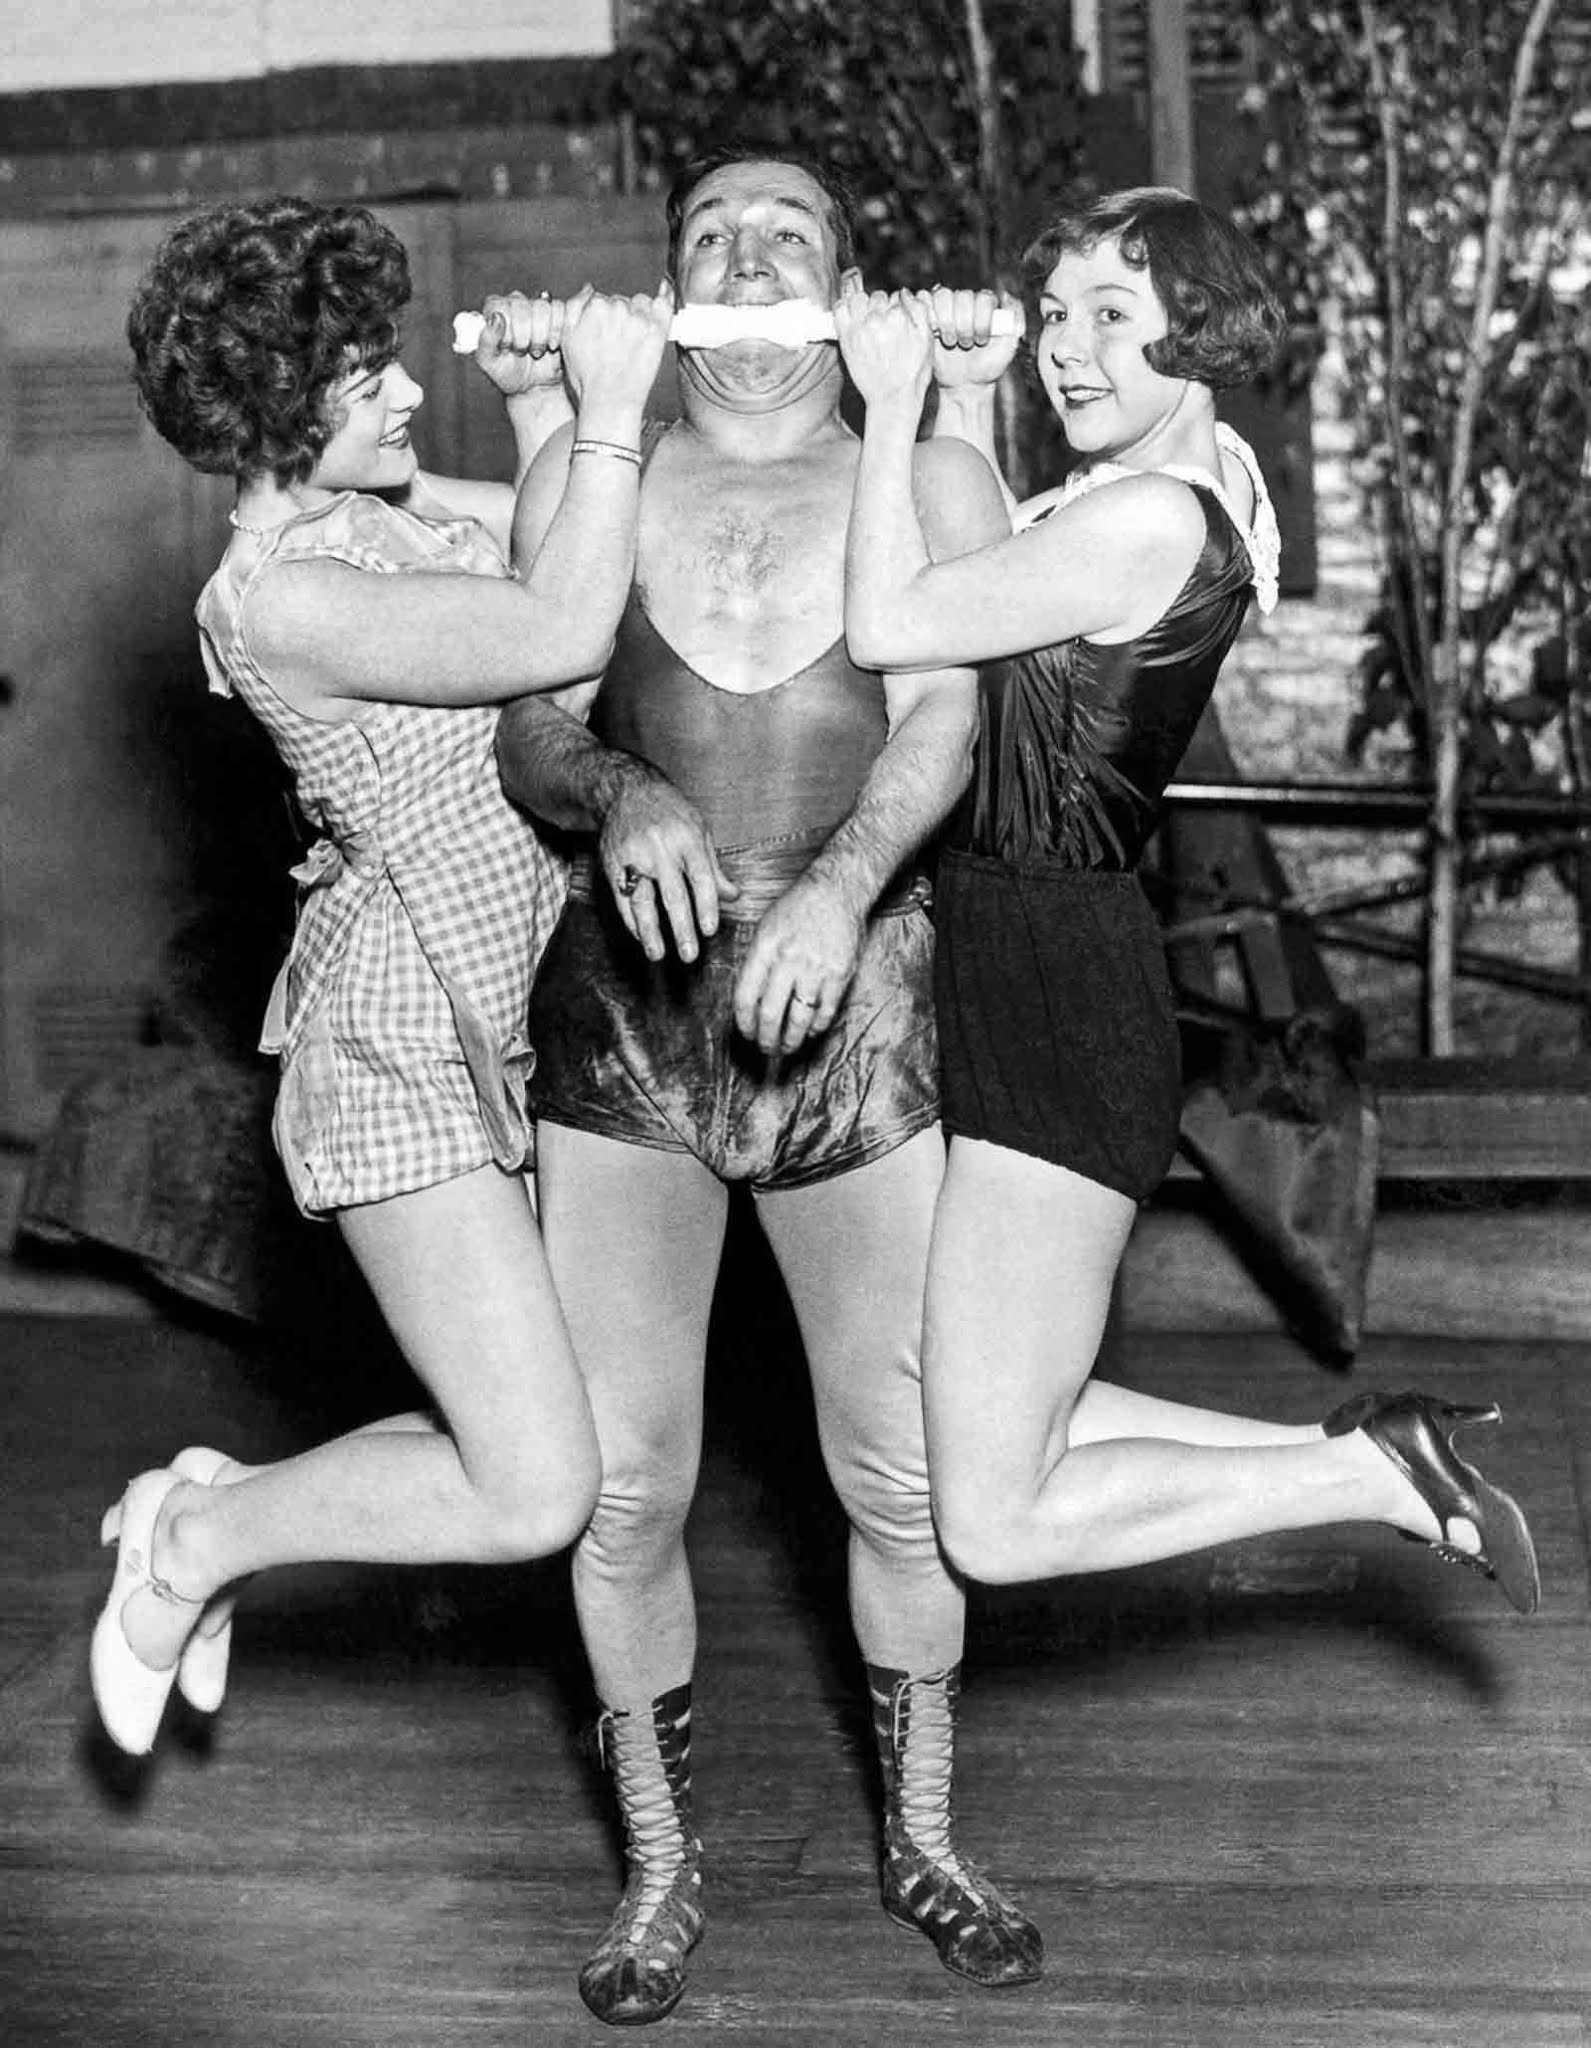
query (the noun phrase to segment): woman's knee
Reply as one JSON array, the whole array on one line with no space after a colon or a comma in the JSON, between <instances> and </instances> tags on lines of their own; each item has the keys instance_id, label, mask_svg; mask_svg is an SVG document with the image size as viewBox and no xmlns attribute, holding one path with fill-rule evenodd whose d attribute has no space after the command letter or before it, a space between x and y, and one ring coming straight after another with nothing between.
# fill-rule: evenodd
<instances>
[{"instance_id":1,"label":"woman's knee","mask_svg":"<svg viewBox=\"0 0 1591 2048\"><path fill-rule=\"evenodd\" d=\"M481 1489L487 1527L486 1548L489 1562L516 1563L553 1555L577 1543L589 1525L601 1496L601 1468L594 1440L571 1447L558 1459L556 1466L516 1472L508 1482Z\"/></svg>"},{"instance_id":2,"label":"woman's knee","mask_svg":"<svg viewBox=\"0 0 1591 2048\"><path fill-rule=\"evenodd\" d=\"M588 1525L597 1499L595 1487L587 1495L564 1489L522 1504L510 1511L496 1513L492 1521L487 1562L518 1563L553 1556L578 1542Z\"/></svg>"},{"instance_id":3,"label":"woman's knee","mask_svg":"<svg viewBox=\"0 0 1591 2048\"><path fill-rule=\"evenodd\" d=\"M1032 1577L1032 1505L1021 1489L956 1480L936 1484L934 1504L939 1541L956 1570L971 1580L990 1585L1016 1584Z\"/></svg>"}]
</instances>

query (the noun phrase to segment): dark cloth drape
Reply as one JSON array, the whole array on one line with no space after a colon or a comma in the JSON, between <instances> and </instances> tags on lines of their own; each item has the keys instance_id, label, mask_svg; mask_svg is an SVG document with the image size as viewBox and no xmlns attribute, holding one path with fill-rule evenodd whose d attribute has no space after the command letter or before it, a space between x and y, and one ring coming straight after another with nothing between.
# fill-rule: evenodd
<instances>
[{"instance_id":1,"label":"dark cloth drape","mask_svg":"<svg viewBox=\"0 0 1591 2048\"><path fill-rule=\"evenodd\" d=\"M1351 1358L1361 1342L1376 1196L1379 1120L1373 1092L1358 1072L1359 1031L1356 1012L1344 1006L1301 1013L1279 1024L1183 1019L1184 1088L1179 1147L1200 1170L1253 1268L1304 1341L1328 1357Z\"/></svg>"}]
</instances>

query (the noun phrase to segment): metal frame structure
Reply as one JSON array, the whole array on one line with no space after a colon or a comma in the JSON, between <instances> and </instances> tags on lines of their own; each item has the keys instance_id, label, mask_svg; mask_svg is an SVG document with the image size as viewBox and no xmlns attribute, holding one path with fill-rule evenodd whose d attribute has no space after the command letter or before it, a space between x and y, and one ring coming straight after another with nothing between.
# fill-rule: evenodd
<instances>
[{"instance_id":1,"label":"metal frame structure","mask_svg":"<svg viewBox=\"0 0 1591 2048\"><path fill-rule=\"evenodd\" d=\"M1209 915L1181 916L1167 929L1168 941L1202 943L1247 939L1256 921L1279 922L1306 930L1312 940L1404 962L1418 962L1424 954L1419 940L1363 920L1363 913L1421 899L1428 889L1425 874L1413 870L1392 878L1322 893L1228 899ZM1389 831L1417 829L1430 814L1431 793L1415 785L1378 785L1343 781L1267 782L1176 780L1165 791L1168 808L1185 813L1236 812L1262 822ZM1556 859L1591 856L1591 798L1545 792L1484 794L1469 799L1461 815L1466 823L1483 829L1540 834L1511 847L1473 852L1465 861L1460 879L1466 883L1494 880ZM1549 968L1480 949L1463 948L1454 962L1459 974L1534 995L1581 1004L1591 1034L1591 961L1578 972Z\"/></svg>"}]
</instances>

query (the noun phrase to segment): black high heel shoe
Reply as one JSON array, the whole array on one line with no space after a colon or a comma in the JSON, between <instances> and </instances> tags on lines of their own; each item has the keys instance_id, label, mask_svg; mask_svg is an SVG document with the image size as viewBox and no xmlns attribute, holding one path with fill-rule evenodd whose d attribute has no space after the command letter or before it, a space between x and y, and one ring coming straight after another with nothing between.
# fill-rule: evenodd
<instances>
[{"instance_id":1,"label":"black high heel shoe","mask_svg":"<svg viewBox=\"0 0 1591 2048\"><path fill-rule=\"evenodd\" d=\"M1332 1438L1360 1428L1411 1482L1436 1518L1444 1535L1435 1541L1402 1531L1446 1559L1494 1579L1512 1605L1522 1613L1534 1613L1540 1604L1540 1577L1534 1546L1523 1512L1514 1500L1454 1452L1451 1436L1460 1425L1500 1420L1499 1407L1456 1404L1410 1390L1394 1395L1367 1390L1333 1410L1322 1426ZM1462 1518L1473 1523L1482 1544L1479 1553L1468 1553L1445 1539L1450 1522Z\"/></svg>"}]
</instances>

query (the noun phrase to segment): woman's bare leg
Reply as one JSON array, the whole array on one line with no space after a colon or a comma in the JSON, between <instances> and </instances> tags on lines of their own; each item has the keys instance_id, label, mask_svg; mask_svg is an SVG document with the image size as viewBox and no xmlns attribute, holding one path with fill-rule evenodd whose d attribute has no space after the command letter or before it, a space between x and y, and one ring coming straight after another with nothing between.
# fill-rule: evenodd
<instances>
[{"instance_id":1,"label":"woman's bare leg","mask_svg":"<svg viewBox=\"0 0 1591 2048\"><path fill-rule=\"evenodd\" d=\"M438 1413L431 1410L412 1410L378 1418L343 1433L332 1442L341 1442L373 1435L402 1434L439 1434L445 1427ZM270 1469L270 1463L255 1464L227 1455L208 1483L221 1486L236 1484Z\"/></svg>"},{"instance_id":2,"label":"woman's bare leg","mask_svg":"<svg viewBox=\"0 0 1591 2048\"><path fill-rule=\"evenodd\" d=\"M1152 1438L1230 1448L1276 1446L1320 1441L1320 1425L1292 1425L1201 1408L1145 1394L1090 1377L1076 1401L1068 1433L1069 1447L1074 1450L1088 1444L1127 1437Z\"/></svg>"},{"instance_id":3,"label":"woman's bare leg","mask_svg":"<svg viewBox=\"0 0 1591 2048\"><path fill-rule=\"evenodd\" d=\"M324 1560L404 1563L509 1561L547 1554L576 1540L595 1500L600 1467L590 1412L524 1184L487 1167L437 1186L344 1212L338 1220L406 1360L435 1399L448 1428L441 1433L414 1416L345 1436L220 1487L181 1482L169 1495L155 1531L155 1569L182 1595L207 1597L222 1585L273 1565ZM173 1662L193 1613L143 1594L128 1603L123 1623L135 1654L158 1670Z\"/></svg>"},{"instance_id":4,"label":"woman's bare leg","mask_svg":"<svg viewBox=\"0 0 1591 2048\"><path fill-rule=\"evenodd\" d=\"M1146 1562L1257 1534L1351 1520L1380 1520L1429 1538L1441 1532L1421 1497L1371 1441L1358 1432L1328 1440L1319 1429L1260 1425L1089 1383L1118 1265L1136 1212L1129 1199L1066 1170L992 1144L954 1139L936 1223L928 1289L924 1362L929 1451L941 1534L954 1561L973 1577L994 1582L1034 1579Z\"/></svg>"}]
</instances>

